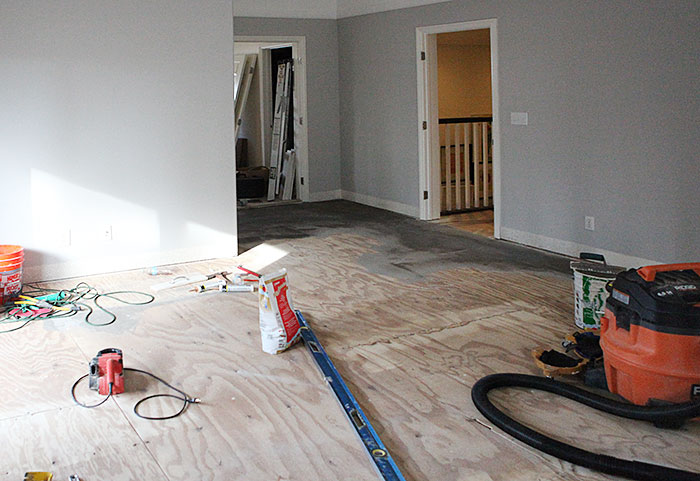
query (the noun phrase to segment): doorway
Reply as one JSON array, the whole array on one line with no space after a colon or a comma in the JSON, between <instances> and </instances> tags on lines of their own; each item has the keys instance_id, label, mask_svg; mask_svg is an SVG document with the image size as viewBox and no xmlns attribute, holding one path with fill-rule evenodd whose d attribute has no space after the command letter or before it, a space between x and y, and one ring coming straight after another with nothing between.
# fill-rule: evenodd
<instances>
[{"instance_id":1,"label":"doorway","mask_svg":"<svg viewBox=\"0 0 700 481\"><path fill-rule=\"evenodd\" d=\"M242 114L236 150L237 184L246 183L246 187L239 184L239 206L259 207L293 201L308 201L308 131L306 123L306 100L305 37L275 37L237 36L234 40L234 62L246 56L255 55L257 63L246 105ZM284 170L284 166L291 166L293 170ZM263 175L265 185L260 185ZM280 76L283 83L276 82ZM240 179L250 175L250 179Z\"/></svg>"},{"instance_id":2,"label":"doorway","mask_svg":"<svg viewBox=\"0 0 700 481\"><path fill-rule=\"evenodd\" d=\"M419 171L420 219L425 220L439 220L480 234L490 232L486 225L493 225L493 237L500 238L500 160L498 110L496 19L417 28L419 143Z\"/></svg>"}]
</instances>

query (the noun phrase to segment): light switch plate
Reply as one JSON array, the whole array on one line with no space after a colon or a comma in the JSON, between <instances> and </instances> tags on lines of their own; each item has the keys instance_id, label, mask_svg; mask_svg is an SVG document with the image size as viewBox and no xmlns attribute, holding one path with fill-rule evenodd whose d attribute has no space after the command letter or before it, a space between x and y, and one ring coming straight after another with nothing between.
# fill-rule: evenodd
<instances>
[{"instance_id":1,"label":"light switch plate","mask_svg":"<svg viewBox=\"0 0 700 481\"><path fill-rule=\"evenodd\" d=\"M511 124L514 125L528 125L528 113L526 112L511 112Z\"/></svg>"}]
</instances>

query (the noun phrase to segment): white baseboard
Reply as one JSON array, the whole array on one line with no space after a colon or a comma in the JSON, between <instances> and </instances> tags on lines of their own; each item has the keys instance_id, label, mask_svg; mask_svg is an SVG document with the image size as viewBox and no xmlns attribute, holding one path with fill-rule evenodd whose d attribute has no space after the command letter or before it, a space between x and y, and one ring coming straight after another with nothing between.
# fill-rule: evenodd
<instances>
[{"instance_id":1,"label":"white baseboard","mask_svg":"<svg viewBox=\"0 0 700 481\"><path fill-rule=\"evenodd\" d=\"M337 200L342 198L342 192L340 188L335 190L320 192L310 193L309 198L309 202L320 202L332 200Z\"/></svg>"},{"instance_id":2,"label":"white baseboard","mask_svg":"<svg viewBox=\"0 0 700 481\"><path fill-rule=\"evenodd\" d=\"M235 244L224 246L199 246L188 248L128 255L93 257L82 259L73 259L62 262L44 263L40 265L29 265L24 267L22 275L23 283L37 282L70 278L158 266L226 257L233 257L237 255Z\"/></svg>"},{"instance_id":3,"label":"white baseboard","mask_svg":"<svg viewBox=\"0 0 700 481\"><path fill-rule=\"evenodd\" d=\"M500 231L500 238L521 244L577 258L581 252L591 252L601 254L605 256L607 263L614 265L631 268L641 267L647 265L659 264L662 262L627 255L578 243L553 238L509 228L501 226Z\"/></svg>"},{"instance_id":4,"label":"white baseboard","mask_svg":"<svg viewBox=\"0 0 700 481\"><path fill-rule=\"evenodd\" d=\"M349 191L343 190L342 195L343 199L378 208L417 218L419 217L419 209L417 206L413 206L397 202L357 193Z\"/></svg>"}]
</instances>

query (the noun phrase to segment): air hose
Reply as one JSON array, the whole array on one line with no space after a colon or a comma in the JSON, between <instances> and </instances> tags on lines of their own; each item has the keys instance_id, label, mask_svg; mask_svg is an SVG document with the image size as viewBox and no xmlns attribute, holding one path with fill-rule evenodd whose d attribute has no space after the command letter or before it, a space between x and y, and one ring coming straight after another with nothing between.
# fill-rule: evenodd
<instances>
[{"instance_id":1,"label":"air hose","mask_svg":"<svg viewBox=\"0 0 700 481\"><path fill-rule=\"evenodd\" d=\"M558 458L596 471L642 481L700 481L700 474L643 462L625 460L580 449L544 435L516 421L497 408L488 398L489 391L500 388L511 387L527 388L544 391L560 395L601 411L625 418L660 423L684 420L700 416L700 402L692 402L663 406L640 406L613 400L553 379L530 375L505 373L489 375L476 382L472 389L472 401L480 412L491 422L506 433L536 449Z\"/></svg>"}]
</instances>

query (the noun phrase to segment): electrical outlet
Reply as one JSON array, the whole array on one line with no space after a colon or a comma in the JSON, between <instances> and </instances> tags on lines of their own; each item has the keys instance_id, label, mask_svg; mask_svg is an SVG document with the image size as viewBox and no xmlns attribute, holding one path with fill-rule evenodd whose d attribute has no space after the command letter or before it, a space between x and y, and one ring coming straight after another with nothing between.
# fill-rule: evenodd
<instances>
[{"instance_id":1,"label":"electrical outlet","mask_svg":"<svg viewBox=\"0 0 700 481\"><path fill-rule=\"evenodd\" d=\"M113 239L113 234L112 227L111 225L107 225L103 227L102 234L102 239L105 241L112 241Z\"/></svg>"},{"instance_id":2,"label":"electrical outlet","mask_svg":"<svg viewBox=\"0 0 700 481\"><path fill-rule=\"evenodd\" d=\"M594 231L595 229L595 218L592 216L585 216L585 222L584 226L586 230Z\"/></svg>"},{"instance_id":3,"label":"electrical outlet","mask_svg":"<svg viewBox=\"0 0 700 481\"><path fill-rule=\"evenodd\" d=\"M514 125L528 125L528 113L526 112L511 112L511 124Z\"/></svg>"}]
</instances>

